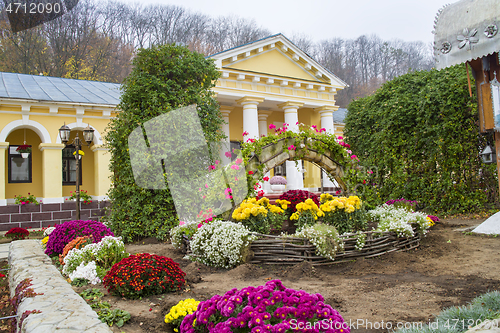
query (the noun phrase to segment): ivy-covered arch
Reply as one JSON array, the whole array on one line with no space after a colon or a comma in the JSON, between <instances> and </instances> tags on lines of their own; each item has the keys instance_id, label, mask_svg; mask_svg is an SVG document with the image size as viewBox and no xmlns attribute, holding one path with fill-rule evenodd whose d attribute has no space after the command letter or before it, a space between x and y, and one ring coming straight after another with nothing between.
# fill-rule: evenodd
<instances>
[{"instance_id":1,"label":"ivy-covered arch","mask_svg":"<svg viewBox=\"0 0 500 333\"><path fill-rule=\"evenodd\" d=\"M275 133L258 139L248 139L242 146L242 152L248 173L249 195L253 195L256 189L255 185L262 180L265 174L271 169L287 160L291 161L306 160L325 170L331 181L336 181L344 191L349 191L358 183L363 181L364 176L357 167L358 158L350 152L349 145L343 142L342 138L315 128L300 124L298 132L288 131L286 123L283 128L276 129Z\"/></svg>"},{"instance_id":2,"label":"ivy-covered arch","mask_svg":"<svg viewBox=\"0 0 500 333\"><path fill-rule=\"evenodd\" d=\"M344 157L327 149L322 153L312 147L318 139L314 138L310 138L305 140L300 138L281 138L275 143L270 143L262 147L261 152L252 154L247 163L247 170L253 172L253 178L259 180L266 173L270 170L286 161L292 161L303 160L308 161L322 169L341 186L343 190L347 190L347 186L343 180L344 172ZM295 148L297 143L299 147L304 146L304 148L288 149L292 144ZM264 166L261 171L259 168L260 164Z\"/></svg>"}]
</instances>

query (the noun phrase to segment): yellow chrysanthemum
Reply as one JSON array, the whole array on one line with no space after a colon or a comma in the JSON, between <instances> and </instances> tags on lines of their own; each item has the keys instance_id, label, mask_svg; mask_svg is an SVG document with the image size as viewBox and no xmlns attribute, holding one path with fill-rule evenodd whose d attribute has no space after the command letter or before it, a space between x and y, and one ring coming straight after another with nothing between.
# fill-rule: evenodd
<instances>
[{"instance_id":1,"label":"yellow chrysanthemum","mask_svg":"<svg viewBox=\"0 0 500 333\"><path fill-rule=\"evenodd\" d=\"M191 314L196 311L197 307L200 302L193 299L185 299L187 300L180 301L178 304L171 308L170 312L165 316L165 323L170 323L179 318L184 317L189 314Z\"/></svg>"},{"instance_id":2,"label":"yellow chrysanthemum","mask_svg":"<svg viewBox=\"0 0 500 333\"><path fill-rule=\"evenodd\" d=\"M258 204L265 207L269 205L269 199L267 197L263 197L257 201L257 205Z\"/></svg>"}]
</instances>

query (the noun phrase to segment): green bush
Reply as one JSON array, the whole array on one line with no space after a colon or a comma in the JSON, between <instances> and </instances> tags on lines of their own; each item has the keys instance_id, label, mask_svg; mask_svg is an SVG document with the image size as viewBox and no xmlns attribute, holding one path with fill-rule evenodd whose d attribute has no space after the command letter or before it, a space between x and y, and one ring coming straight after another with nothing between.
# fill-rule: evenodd
<instances>
[{"instance_id":1,"label":"green bush","mask_svg":"<svg viewBox=\"0 0 500 333\"><path fill-rule=\"evenodd\" d=\"M220 130L223 119L211 89L215 84L219 74L211 59L207 59L201 54L191 52L185 47L173 45L162 45L144 49L140 49L133 61L134 68L123 84L118 116L110 122L106 137L107 146L111 155L110 168L113 173L111 189L108 194L111 203L109 219L109 226L127 242L151 236L161 240L167 237L171 228L179 224L171 194L168 190L155 190L140 188L135 183L129 156L128 137L134 129L149 120L180 107L196 104L198 114L205 137L210 142L217 142L224 136Z\"/></svg>"},{"instance_id":2,"label":"green bush","mask_svg":"<svg viewBox=\"0 0 500 333\"><path fill-rule=\"evenodd\" d=\"M465 66L461 65L439 71L435 70L414 72L403 75L383 85L374 95L354 101L348 106L349 111L346 119L345 134L349 145L367 171L369 178L363 186L358 187L358 194L371 205L378 205L391 198L405 198L411 200L418 200L429 212L450 213L472 212L485 209L488 203L496 202L498 184L496 178L495 165L484 165L478 155L486 145L487 137L479 134L477 103L469 95Z\"/></svg>"}]
</instances>

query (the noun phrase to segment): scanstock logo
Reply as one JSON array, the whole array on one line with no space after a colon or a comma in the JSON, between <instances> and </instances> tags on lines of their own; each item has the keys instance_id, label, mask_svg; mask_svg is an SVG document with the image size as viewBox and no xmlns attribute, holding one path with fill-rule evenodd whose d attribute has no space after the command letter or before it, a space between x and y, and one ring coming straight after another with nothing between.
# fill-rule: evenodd
<instances>
[{"instance_id":1,"label":"scanstock logo","mask_svg":"<svg viewBox=\"0 0 500 333\"><path fill-rule=\"evenodd\" d=\"M230 150L227 142L220 142L213 144L209 144L204 135L198 115L196 105L190 105L166 113L145 122L140 126L134 129L128 138L129 152L135 183L140 187L147 189L168 190L172 196L178 216L181 221L198 222L204 220L201 212L209 211L214 215L218 215L231 209L243 201L248 192L245 166L240 151L235 149Z\"/></svg>"}]
</instances>

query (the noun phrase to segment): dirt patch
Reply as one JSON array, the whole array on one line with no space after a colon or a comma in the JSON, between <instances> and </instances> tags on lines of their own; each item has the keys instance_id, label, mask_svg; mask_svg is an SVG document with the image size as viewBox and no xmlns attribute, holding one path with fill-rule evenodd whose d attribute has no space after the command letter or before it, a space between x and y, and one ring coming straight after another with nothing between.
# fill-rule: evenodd
<instances>
[{"instance_id":1,"label":"dirt patch","mask_svg":"<svg viewBox=\"0 0 500 333\"><path fill-rule=\"evenodd\" d=\"M246 264L230 270L213 268L183 259L184 255L169 244L156 242L150 240L126 246L130 253L148 252L169 257L175 260L186 273L189 284L185 291L173 294L153 296L134 301L108 295L103 298L115 307L129 311L133 317L123 328L112 328L116 332L171 332L163 320L170 308L182 299L191 298L204 300L233 288L240 289L249 285L260 285L271 279L281 279L287 287L322 294L327 302L337 309L346 321L353 323L352 332L387 332L387 330L370 328L370 324L391 322L396 327L397 323L428 322L445 307L462 305L483 293L494 290L500 290L500 281L498 275L498 264L500 260L500 238L465 234L454 229L480 224L485 219L453 219L437 224L422 241L418 249L407 252L393 253L376 258L360 260L328 266L313 267L306 262L291 266L261 266Z\"/></svg>"}]
</instances>

